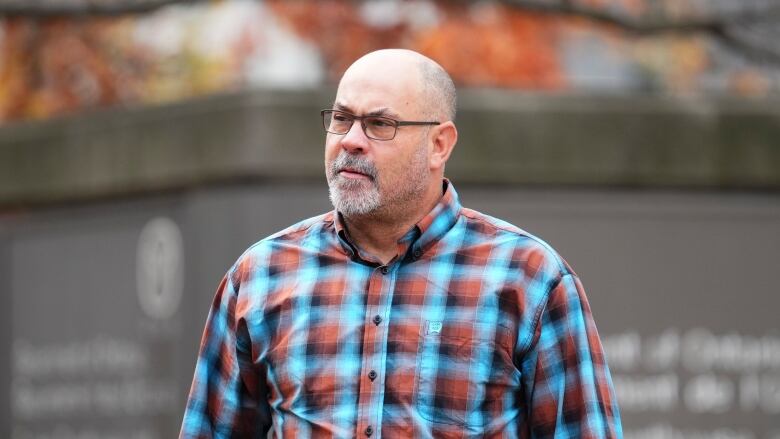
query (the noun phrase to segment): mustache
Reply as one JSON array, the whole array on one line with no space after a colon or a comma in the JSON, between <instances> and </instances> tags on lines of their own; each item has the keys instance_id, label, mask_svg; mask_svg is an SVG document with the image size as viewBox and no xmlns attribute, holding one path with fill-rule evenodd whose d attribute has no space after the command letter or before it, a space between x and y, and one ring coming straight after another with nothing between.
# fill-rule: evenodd
<instances>
[{"instance_id":1,"label":"mustache","mask_svg":"<svg viewBox=\"0 0 780 439\"><path fill-rule=\"evenodd\" d=\"M375 180L377 176L377 169L369 160L363 157L341 152L331 165L331 175L335 176L342 170L348 169L356 171L369 177L373 180Z\"/></svg>"}]
</instances>

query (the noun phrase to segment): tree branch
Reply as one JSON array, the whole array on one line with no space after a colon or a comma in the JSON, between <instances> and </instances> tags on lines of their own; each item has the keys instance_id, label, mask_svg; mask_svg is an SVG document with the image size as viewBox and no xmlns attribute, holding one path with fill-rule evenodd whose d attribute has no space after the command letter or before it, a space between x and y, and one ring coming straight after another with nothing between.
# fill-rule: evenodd
<instances>
[{"instance_id":1,"label":"tree branch","mask_svg":"<svg viewBox=\"0 0 780 439\"><path fill-rule=\"evenodd\" d=\"M97 16L112 16L128 14L138 14L152 11L165 6L176 4L190 4L201 3L209 0L69 0L0 0L0 15L7 17L22 17L39 18L88 15Z\"/></svg>"},{"instance_id":2,"label":"tree branch","mask_svg":"<svg viewBox=\"0 0 780 439\"><path fill-rule=\"evenodd\" d=\"M723 13L712 13L704 17L692 17L684 19L654 18L639 18L604 8L599 8L588 6L576 1L566 0L553 1L537 0L499 0L500 2L520 9L549 14L580 17L636 34L651 34L667 32L687 33L702 32L712 32L729 25L763 21L773 18L780 17L780 3L765 4L760 8L745 8L737 12Z\"/></svg>"},{"instance_id":3,"label":"tree branch","mask_svg":"<svg viewBox=\"0 0 780 439\"><path fill-rule=\"evenodd\" d=\"M776 65L780 65L780 52L776 47L774 40L770 41L768 45L760 44L745 37L736 26L720 28L712 33L713 37L720 41L723 45L735 52L750 60L770 63Z\"/></svg>"},{"instance_id":4,"label":"tree branch","mask_svg":"<svg viewBox=\"0 0 780 439\"><path fill-rule=\"evenodd\" d=\"M552 1L536 0L499 0L503 3L521 9L542 13L583 18L627 32L639 35L645 35L663 33L703 33L713 37L746 59L776 64L780 64L780 55L774 39L764 42L755 41L745 37L739 29L752 25L769 22L780 18L780 2L765 2L759 7L746 7L739 11L724 13L711 13L705 17L681 19L657 18L658 19L638 18L606 9L587 6L575 1L567 0Z\"/></svg>"}]
</instances>

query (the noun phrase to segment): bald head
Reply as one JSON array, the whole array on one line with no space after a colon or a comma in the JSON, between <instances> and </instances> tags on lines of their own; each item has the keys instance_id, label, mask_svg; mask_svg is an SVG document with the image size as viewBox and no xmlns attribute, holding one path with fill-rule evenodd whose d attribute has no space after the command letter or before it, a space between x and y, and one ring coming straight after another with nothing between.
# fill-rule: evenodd
<instances>
[{"instance_id":1,"label":"bald head","mask_svg":"<svg viewBox=\"0 0 780 439\"><path fill-rule=\"evenodd\" d=\"M437 63L431 59L419 53L404 49L384 49L368 53L360 58L349 67L342 78L342 82L351 75L365 74L370 75L392 75L398 80L409 80L408 85L414 88L413 94L420 108L426 117L441 121L454 120L456 113L456 90L453 82L448 73Z\"/></svg>"}]
</instances>

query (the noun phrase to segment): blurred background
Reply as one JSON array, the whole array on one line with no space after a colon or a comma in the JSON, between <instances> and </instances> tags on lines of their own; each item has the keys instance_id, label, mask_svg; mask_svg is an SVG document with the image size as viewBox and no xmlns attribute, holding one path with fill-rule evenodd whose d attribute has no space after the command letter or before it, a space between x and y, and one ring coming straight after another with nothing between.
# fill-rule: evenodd
<instances>
[{"instance_id":1,"label":"blurred background","mask_svg":"<svg viewBox=\"0 0 780 439\"><path fill-rule=\"evenodd\" d=\"M682 0L350 1L0 0L0 438L150 439L176 437L207 311L220 278L248 245L292 223L330 209L322 166L324 137L318 111L331 105L338 79L350 62L370 50L404 46L432 57L450 72L459 88L459 143L447 169L465 205L505 219L549 241L573 266L585 284L613 374L628 438L780 438L780 262L780 0Z\"/></svg>"}]
</instances>

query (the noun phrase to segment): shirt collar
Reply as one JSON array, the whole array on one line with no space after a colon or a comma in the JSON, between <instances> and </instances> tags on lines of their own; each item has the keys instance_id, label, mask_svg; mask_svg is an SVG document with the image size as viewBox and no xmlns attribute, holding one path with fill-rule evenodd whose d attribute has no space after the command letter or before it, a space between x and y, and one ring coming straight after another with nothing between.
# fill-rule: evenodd
<instances>
[{"instance_id":1,"label":"shirt collar","mask_svg":"<svg viewBox=\"0 0 780 439\"><path fill-rule=\"evenodd\" d=\"M445 235L457 222L461 209L458 195L452 183L447 179L443 179L443 195L431 211L416 223L414 227L399 240L399 244L410 249L415 258L418 258ZM343 250L352 257L358 253L358 249L351 241L345 227L342 215L334 209L333 213L335 230Z\"/></svg>"}]
</instances>

